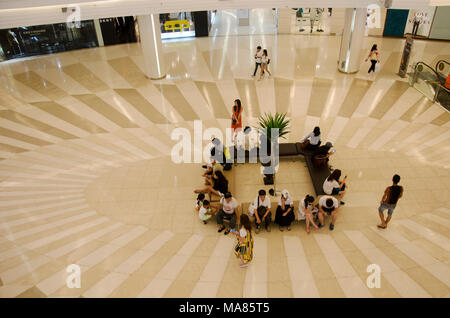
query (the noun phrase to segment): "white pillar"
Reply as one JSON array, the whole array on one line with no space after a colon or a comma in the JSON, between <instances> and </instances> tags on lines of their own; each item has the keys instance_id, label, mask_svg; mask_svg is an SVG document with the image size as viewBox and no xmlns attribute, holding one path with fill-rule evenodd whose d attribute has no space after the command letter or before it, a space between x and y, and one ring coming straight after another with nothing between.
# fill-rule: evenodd
<instances>
[{"instance_id":1,"label":"white pillar","mask_svg":"<svg viewBox=\"0 0 450 318\"><path fill-rule=\"evenodd\" d=\"M143 15L137 16L141 44L145 65L145 72L147 77L153 80L165 78L166 76L166 71L163 52L162 49L162 44L160 28L159 15L157 14L152 14L150 15Z\"/></svg>"},{"instance_id":2,"label":"white pillar","mask_svg":"<svg viewBox=\"0 0 450 318\"><path fill-rule=\"evenodd\" d=\"M294 11L290 8L279 8L277 9L278 13L278 24L277 33L280 34L290 34L291 32L291 20L292 16L291 11Z\"/></svg>"},{"instance_id":3,"label":"white pillar","mask_svg":"<svg viewBox=\"0 0 450 318\"><path fill-rule=\"evenodd\" d=\"M99 19L94 19L94 24L97 38L99 46L104 46L104 43L101 28L100 24Z\"/></svg>"},{"instance_id":4,"label":"white pillar","mask_svg":"<svg viewBox=\"0 0 450 318\"><path fill-rule=\"evenodd\" d=\"M360 58L360 51L361 51L364 38L367 13L367 8L347 8L345 14L345 18L343 34L341 40L341 44L338 63L338 70L345 73L353 73L358 72L361 61Z\"/></svg>"}]
</instances>

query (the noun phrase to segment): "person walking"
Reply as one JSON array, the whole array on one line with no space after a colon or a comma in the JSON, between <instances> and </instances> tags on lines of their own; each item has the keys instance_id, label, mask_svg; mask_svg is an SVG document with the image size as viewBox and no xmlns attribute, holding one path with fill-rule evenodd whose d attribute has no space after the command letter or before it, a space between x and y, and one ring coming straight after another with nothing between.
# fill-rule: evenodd
<instances>
[{"instance_id":1,"label":"person walking","mask_svg":"<svg viewBox=\"0 0 450 318\"><path fill-rule=\"evenodd\" d=\"M279 226L280 231L284 231L283 227L286 227L289 232L291 230L290 225L295 219L293 208L293 202L287 189L282 191L282 194L279 200L276 212L275 221Z\"/></svg>"},{"instance_id":2,"label":"person walking","mask_svg":"<svg viewBox=\"0 0 450 318\"><path fill-rule=\"evenodd\" d=\"M263 78L264 74L264 70L268 72L269 76L270 79L271 75L271 74L269 70L268 69L268 64L270 63L270 59L268 56L268 54L267 49L264 49L261 61L262 61L261 68L260 78L257 80L261 80Z\"/></svg>"},{"instance_id":3,"label":"person walking","mask_svg":"<svg viewBox=\"0 0 450 318\"><path fill-rule=\"evenodd\" d=\"M383 196L380 202L380 205L378 209L380 220L381 218L381 224L377 225L380 229L381 228L385 229L390 221L398 200L402 197L403 193L403 187L398 184L400 180L400 176L396 174L392 178L393 185L386 188ZM384 217L384 210L388 209L388 215L386 219Z\"/></svg>"},{"instance_id":4,"label":"person walking","mask_svg":"<svg viewBox=\"0 0 450 318\"><path fill-rule=\"evenodd\" d=\"M242 128L242 114L243 108L242 108L240 99L236 99L233 106L232 111L232 115L231 126L233 139L236 143L236 135Z\"/></svg>"},{"instance_id":5,"label":"person walking","mask_svg":"<svg viewBox=\"0 0 450 318\"><path fill-rule=\"evenodd\" d=\"M314 32L313 31L314 25L316 18L316 14L317 12L315 8L310 8L310 24L311 26L310 33Z\"/></svg>"},{"instance_id":6,"label":"person walking","mask_svg":"<svg viewBox=\"0 0 450 318\"><path fill-rule=\"evenodd\" d=\"M262 52L263 54L261 46L257 46L257 48L256 52L254 56L255 60L255 69L253 75L254 78L255 76L259 65L260 68L261 66L261 64Z\"/></svg>"},{"instance_id":7,"label":"person walking","mask_svg":"<svg viewBox=\"0 0 450 318\"><path fill-rule=\"evenodd\" d=\"M369 60L371 61L371 65L368 71L369 75L371 71L375 72L375 66L378 61L379 64L379 53L377 48L377 44L374 44L372 47L370 52L368 56L365 60L366 62Z\"/></svg>"},{"instance_id":8,"label":"person walking","mask_svg":"<svg viewBox=\"0 0 450 318\"><path fill-rule=\"evenodd\" d=\"M252 227L251 222L247 214L242 214L240 217L240 224L241 226L239 232L236 231L234 232L236 236L238 241L235 248L234 252L237 258L241 259L240 268L247 267L249 263L253 258L253 250L254 242L252 234Z\"/></svg>"}]
</instances>

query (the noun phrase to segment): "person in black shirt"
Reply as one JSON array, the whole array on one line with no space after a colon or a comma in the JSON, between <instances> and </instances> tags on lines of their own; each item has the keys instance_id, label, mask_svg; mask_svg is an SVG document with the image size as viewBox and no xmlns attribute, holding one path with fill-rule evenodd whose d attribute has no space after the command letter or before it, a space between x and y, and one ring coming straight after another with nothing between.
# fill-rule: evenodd
<instances>
[{"instance_id":1,"label":"person in black shirt","mask_svg":"<svg viewBox=\"0 0 450 318\"><path fill-rule=\"evenodd\" d=\"M382 200L380 201L380 205L378 209L380 220L381 218L381 224L378 225L379 228L385 229L391 218L395 208L398 201L403 195L403 187L398 185L400 179L400 175L394 175L392 180L394 185L386 188ZM389 214L385 220L383 211L387 209Z\"/></svg>"},{"instance_id":2,"label":"person in black shirt","mask_svg":"<svg viewBox=\"0 0 450 318\"><path fill-rule=\"evenodd\" d=\"M317 160L316 159L316 156L326 156L326 161L327 165L329 161L329 156L331 156L335 151L330 149L333 147L333 146L331 142L328 142L324 145L320 146L314 150L313 155L313 159Z\"/></svg>"}]
</instances>

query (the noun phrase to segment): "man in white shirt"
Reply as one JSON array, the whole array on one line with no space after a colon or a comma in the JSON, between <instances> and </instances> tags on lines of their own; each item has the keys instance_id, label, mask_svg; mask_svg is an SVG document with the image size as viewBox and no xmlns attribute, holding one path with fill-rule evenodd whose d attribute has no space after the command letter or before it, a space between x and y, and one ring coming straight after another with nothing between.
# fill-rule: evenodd
<instances>
[{"instance_id":1,"label":"man in white shirt","mask_svg":"<svg viewBox=\"0 0 450 318\"><path fill-rule=\"evenodd\" d=\"M331 221L329 229L332 230L334 229L334 224L337 218L337 216L339 205L339 201L335 198L326 194L319 199L318 205L318 209L319 215L318 215L320 223L319 224L319 228L322 228L324 225L324 214L327 213L327 215L331 215L332 217L332 221Z\"/></svg>"},{"instance_id":2,"label":"man in white shirt","mask_svg":"<svg viewBox=\"0 0 450 318\"><path fill-rule=\"evenodd\" d=\"M261 46L257 46L257 48L254 58L255 56L255 69L253 74L253 78L255 76L259 65L260 68L261 66L262 58L262 54L263 54Z\"/></svg>"},{"instance_id":3,"label":"man in white shirt","mask_svg":"<svg viewBox=\"0 0 450 318\"><path fill-rule=\"evenodd\" d=\"M266 229L269 233L271 231L270 226L271 221L272 217L270 210L271 206L270 198L266 196L266 191L262 189L258 191L258 195L252 204L250 204L248 212L249 216L255 218L255 233L258 234L260 230L261 224L264 223ZM260 207L264 207L264 209L259 209Z\"/></svg>"},{"instance_id":4,"label":"man in white shirt","mask_svg":"<svg viewBox=\"0 0 450 318\"><path fill-rule=\"evenodd\" d=\"M227 229L224 233L225 235L229 234L230 230L235 228L236 222L236 213L238 210L238 202L235 198L234 199L229 191L220 199L220 209L217 215L217 223L219 226L218 232L222 232L225 228L224 224L224 219L229 220L229 224L230 228Z\"/></svg>"}]
</instances>

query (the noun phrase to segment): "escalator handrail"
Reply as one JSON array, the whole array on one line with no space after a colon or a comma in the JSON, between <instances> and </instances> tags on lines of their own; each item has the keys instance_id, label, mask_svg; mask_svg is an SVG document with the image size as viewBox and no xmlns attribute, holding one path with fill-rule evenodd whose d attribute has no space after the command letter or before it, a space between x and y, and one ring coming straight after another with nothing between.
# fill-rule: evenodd
<instances>
[{"instance_id":1,"label":"escalator handrail","mask_svg":"<svg viewBox=\"0 0 450 318\"><path fill-rule=\"evenodd\" d=\"M422 64L426 66L435 74L437 78L439 78L439 74L429 65L421 61L419 61L419 63L418 61L414 67L415 72L419 64Z\"/></svg>"},{"instance_id":2,"label":"escalator handrail","mask_svg":"<svg viewBox=\"0 0 450 318\"><path fill-rule=\"evenodd\" d=\"M440 73L437 68L440 63L442 62L446 64L450 65L450 62L449 62L445 60L440 60L436 63L435 67L435 71L438 73Z\"/></svg>"}]
</instances>

